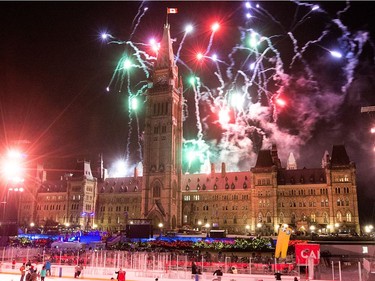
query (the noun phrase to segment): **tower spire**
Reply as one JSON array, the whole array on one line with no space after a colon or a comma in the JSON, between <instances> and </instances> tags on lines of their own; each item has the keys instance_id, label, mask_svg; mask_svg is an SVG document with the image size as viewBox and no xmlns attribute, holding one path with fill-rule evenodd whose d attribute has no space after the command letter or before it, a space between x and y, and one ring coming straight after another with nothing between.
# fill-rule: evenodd
<instances>
[{"instance_id":1,"label":"tower spire","mask_svg":"<svg viewBox=\"0 0 375 281\"><path fill-rule=\"evenodd\" d=\"M163 69L168 68L174 66L174 57L172 45L172 41L170 37L170 26L167 22L164 26L163 35L160 46L155 65L155 70L158 69Z\"/></svg>"}]
</instances>

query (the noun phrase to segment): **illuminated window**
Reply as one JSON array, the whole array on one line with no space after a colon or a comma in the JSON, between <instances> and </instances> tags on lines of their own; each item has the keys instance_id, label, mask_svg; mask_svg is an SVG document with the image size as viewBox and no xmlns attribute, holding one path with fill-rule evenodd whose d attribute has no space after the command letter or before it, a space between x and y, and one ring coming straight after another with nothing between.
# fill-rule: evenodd
<instances>
[{"instance_id":1,"label":"illuminated window","mask_svg":"<svg viewBox=\"0 0 375 281\"><path fill-rule=\"evenodd\" d=\"M342 220L342 216L341 212L337 212L336 216L336 220L337 222L341 222Z\"/></svg>"},{"instance_id":2,"label":"illuminated window","mask_svg":"<svg viewBox=\"0 0 375 281\"><path fill-rule=\"evenodd\" d=\"M346 215L346 220L347 222L351 222L352 220L352 216L350 212L347 212Z\"/></svg>"},{"instance_id":3,"label":"illuminated window","mask_svg":"<svg viewBox=\"0 0 375 281\"><path fill-rule=\"evenodd\" d=\"M311 221L312 222L316 222L316 216L313 212L310 217Z\"/></svg>"}]
</instances>

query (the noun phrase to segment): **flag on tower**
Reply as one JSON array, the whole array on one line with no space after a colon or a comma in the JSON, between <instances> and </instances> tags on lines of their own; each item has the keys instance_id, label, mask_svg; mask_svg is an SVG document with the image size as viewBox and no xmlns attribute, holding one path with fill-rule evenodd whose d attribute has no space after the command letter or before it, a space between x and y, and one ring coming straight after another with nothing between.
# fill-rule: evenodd
<instances>
[{"instance_id":1,"label":"flag on tower","mask_svg":"<svg viewBox=\"0 0 375 281\"><path fill-rule=\"evenodd\" d=\"M176 8L167 8L167 14L177 14L178 13L178 9Z\"/></svg>"}]
</instances>

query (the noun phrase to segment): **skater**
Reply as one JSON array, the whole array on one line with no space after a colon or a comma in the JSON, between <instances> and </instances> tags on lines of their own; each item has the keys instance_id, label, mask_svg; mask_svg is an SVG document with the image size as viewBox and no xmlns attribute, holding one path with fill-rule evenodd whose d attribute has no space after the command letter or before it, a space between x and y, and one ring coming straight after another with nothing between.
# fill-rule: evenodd
<instances>
[{"instance_id":1,"label":"skater","mask_svg":"<svg viewBox=\"0 0 375 281\"><path fill-rule=\"evenodd\" d=\"M193 260L192 265L192 278L193 280L197 280L197 276L195 275L199 274L197 272L197 266Z\"/></svg>"},{"instance_id":2,"label":"skater","mask_svg":"<svg viewBox=\"0 0 375 281\"><path fill-rule=\"evenodd\" d=\"M47 260L45 263L46 274L49 276L51 276L51 264L50 260Z\"/></svg>"},{"instance_id":3,"label":"skater","mask_svg":"<svg viewBox=\"0 0 375 281\"><path fill-rule=\"evenodd\" d=\"M281 279L282 273L281 275L280 271L278 271L274 274L275 276L275 280L283 280Z\"/></svg>"},{"instance_id":4,"label":"skater","mask_svg":"<svg viewBox=\"0 0 375 281\"><path fill-rule=\"evenodd\" d=\"M217 277L214 279L213 280L221 281L222 275L223 277L223 273L220 266L218 269L214 271L213 275Z\"/></svg>"},{"instance_id":5,"label":"skater","mask_svg":"<svg viewBox=\"0 0 375 281\"><path fill-rule=\"evenodd\" d=\"M120 281L126 281L125 276L126 278L126 271L125 271L120 267L119 271L115 272L117 275L117 280Z\"/></svg>"},{"instance_id":6,"label":"skater","mask_svg":"<svg viewBox=\"0 0 375 281\"><path fill-rule=\"evenodd\" d=\"M78 264L77 264L75 268L75 271L74 278L79 278L80 275L82 271L82 266Z\"/></svg>"},{"instance_id":7,"label":"skater","mask_svg":"<svg viewBox=\"0 0 375 281\"><path fill-rule=\"evenodd\" d=\"M43 266L39 273L40 275L40 280L43 281L44 281L47 273L46 272L46 268L47 267Z\"/></svg>"},{"instance_id":8,"label":"skater","mask_svg":"<svg viewBox=\"0 0 375 281\"><path fill-rule=\"evenodd\" d=\"M21 278L20 276L20 281L24 281L25 276L26 272L26 268L25 263L23 263L20 268Z\"/></svg>"}]
</instances>

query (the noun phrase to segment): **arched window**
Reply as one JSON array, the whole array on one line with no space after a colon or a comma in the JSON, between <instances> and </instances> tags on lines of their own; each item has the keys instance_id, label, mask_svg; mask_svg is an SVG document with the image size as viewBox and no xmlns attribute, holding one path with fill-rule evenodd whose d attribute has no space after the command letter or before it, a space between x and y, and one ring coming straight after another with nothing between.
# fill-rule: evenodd
<instances>
[{"instance_id":1,"label":"arched window","mask_svg":"<svg viewBox=\"0 0 375 281\"><path fill-rule=\"evenodd\" d=\"M271 214L269 213L267 213L267 223L271 223L272 221Z\"/></svg>"},{"instance_id":2,"label":"arched window","mask_svg":"<svg viewBox=\"0 0 375 281\"><path fill-rule=\"evenodd\" d=\"M336 220L337 222L341 222L342 220L342 216L341 212L337 212L336 216Z\"/></svg>"},{"instance_id":3,"label":"arched window","mask_svg":"<svg viewBox=\"0 0 375 281\"><path fill-rule=\"evenodd\" d=\"M261 222L263 221L263 217L262 213L259 213L258 216L258 222L262 223Z\"/></svg>"},{"instance_id":4,"label":"arched window","mask_svg":"<svg viewBox=\"0 0 375 281\"><path fill-rule=\"evenodd\" d=\"M347 212L346 215L346 220L347 222L351 222L352 220L352 216L350 212Z\"/></svg>"},{"instance_id":5,"label":"arched window","mask_svg":"<svg viewBox=\"0 0 375 281\"><path fill-rule=\"evenodd\" d=\"M295 224L296 219L296 215L294 214L292 214L291 217L291 223L294 224Z\"/></svg>"},{"instance_id":6,"label":"arched window","mask_svg":"<svg viewBox=\"0 0 375 281\"><path fill-rule=\"evenodd\" d=\"M315 213L312 213L310 216L311 223L312 222L316 222L316 217Z\"/></svg>"}]
</instances>

